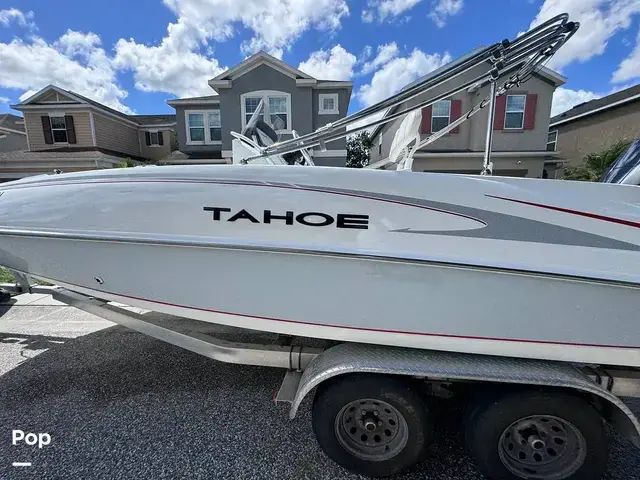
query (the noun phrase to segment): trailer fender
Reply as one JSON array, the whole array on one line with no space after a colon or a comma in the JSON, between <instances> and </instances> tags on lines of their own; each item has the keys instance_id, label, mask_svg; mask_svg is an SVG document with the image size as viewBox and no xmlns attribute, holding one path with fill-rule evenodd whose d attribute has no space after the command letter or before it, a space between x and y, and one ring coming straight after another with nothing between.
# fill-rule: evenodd
<instances>
[{"instance_id":1,"label":"trailer fender","mask_svg":"<svg viewBox=\"0 0 640 480\"><path fill-rule=\"evenodd\" d=\"M596 382L574 365L561 362L448 352L347 343L331 347L313 359L302 375L289 412L290 419L295 418L300 405L308 393L322 382L335 376L350 373L372 373L405 375L430 379L454 381L461 380L557 387L588 393L610 406L607 418L620 432L631 440L636 446L640 448L640 424L634 414L618 397Z\"/></svg>"}]
</instances>

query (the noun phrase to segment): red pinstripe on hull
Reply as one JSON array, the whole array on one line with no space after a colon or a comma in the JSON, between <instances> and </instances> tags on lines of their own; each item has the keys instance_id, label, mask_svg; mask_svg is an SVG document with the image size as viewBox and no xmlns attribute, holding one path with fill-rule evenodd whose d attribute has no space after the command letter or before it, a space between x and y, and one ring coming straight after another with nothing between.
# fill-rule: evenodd
<instances>
[{"instance_id":1,"label":"red pinstripe on hull","mask_svg":"<svg viewBox=\"0 0 640 480\"><path fill-rule=\"evenodd\" d=\"M640 346L627 346L619 345L597 344L555 341L549 341L493 337L474 336L451 334L441 334L422 332L416 332L388 329L382 329L318 323L279 318L237 313L191 306L186 306L158 300L152 300L140 297L104 291L76 285L75 286L89 290L129 299L172 307L226 315L293 324L360 331L432 337L450 338L466 340L478 340L520 343L592 347L608 348L631 349L640 349ZM55 279L44 277L55 282L70 285L75 285L68 282L56 281Z\"/></svg>"},{"instance_id":2,"label":"red pinstripe on hull","mask_svg":"<svg viewBox=\"0 0 640 480\"><path fill-rule=\"evenodd\" d=\"M629 226L637 228L640 228L640 223L628 220L615 218L596 214L569 209L555 206L542 204L521 200L514 199L486 194L487 197L499 199L503 200L537 207L585 217Z\"/></svg>"}]
</instances>

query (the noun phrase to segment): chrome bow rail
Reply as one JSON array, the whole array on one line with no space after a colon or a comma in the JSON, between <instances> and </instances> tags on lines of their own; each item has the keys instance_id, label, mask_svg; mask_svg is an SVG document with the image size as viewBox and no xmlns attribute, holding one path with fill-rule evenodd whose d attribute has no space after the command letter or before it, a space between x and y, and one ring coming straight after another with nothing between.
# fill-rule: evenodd
<instances>
[{"instance_id":1,"label":"chrome bow rail","mask_svg":"<svg viewBox=\"0 0 640 480\"><path fill-rule=\"evenodd\" d=\"M488 95L459 118L421 142L420 147L430 143L443 136L488 105L489 114L483 174L491 174L490 152L491 148L495 97L503 94L511 88L519 86L525 82L553 56L558 50L580 28L578 23L569 21L568 14L561 14L532 29L513 40L505 40L487 47L478 49L443 67L437 73L426 78L387 99L337 121L326 125L311 133L291 139L280 141L268 146L260 148L259 154L245 158L245 162L274 155L281 155L318 146L324 151L326 143L397 119L412 111L426 107L466 89L480 88L490 84L491 88ZM480 65L489 64L486 72L469 81L463 82L442 93L420 101L399 111L393 112L389 110L444 84ZM368 117L384 111L388 113L381 118L355 126ZM498 85L498 81L509 73L507 80Z\"/></svg>"}]
</instances>

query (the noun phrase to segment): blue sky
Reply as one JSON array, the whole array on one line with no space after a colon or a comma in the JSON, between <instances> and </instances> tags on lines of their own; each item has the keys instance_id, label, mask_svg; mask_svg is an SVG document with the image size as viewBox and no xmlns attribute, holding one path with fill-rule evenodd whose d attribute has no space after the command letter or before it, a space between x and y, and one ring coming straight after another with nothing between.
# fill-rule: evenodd
<instances>
[{"instance_id":1,"label":"blue sky","mask_svg":"<svg viewBox=\"0 0 640 480\"><path fill-rule=\"evenodd\" d=\"M510 38L557 13L567 12L582 24L581 30L561 51L550 66L570 79L554 96L554 114L574 105L640 82L640 0L176 0L112 0L105 2L66 0L64 8L54 8L49 0L5 0L0 8L0 112L12 111L9 106L50 83L81 93L125 112L144 114L174 112L165 102L169 98L213 94L206 81L261 48L316 77L354 81L354 91L350 112L387 97L411 81L479 45Z\"/></svg>"}]
</instances>

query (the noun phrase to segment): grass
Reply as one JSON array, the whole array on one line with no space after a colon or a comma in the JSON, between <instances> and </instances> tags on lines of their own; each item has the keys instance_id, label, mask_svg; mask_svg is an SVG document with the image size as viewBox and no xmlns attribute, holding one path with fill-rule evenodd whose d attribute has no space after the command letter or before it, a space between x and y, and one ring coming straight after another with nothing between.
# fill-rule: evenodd
<instances>
[{"instance_id":1,"label":"grass","mask_svg":"<svg viewBox=\"0 0 640 480\"><path fill-rule=\"evenodd\" d=\"M16 282L15 278L11 272L11 271L4 267L0 267L0 283L16 283ZM34 279L35 283L39 285L48 285L50 286L51 284L38 280Z\"/></svg>"}]
</instances>

